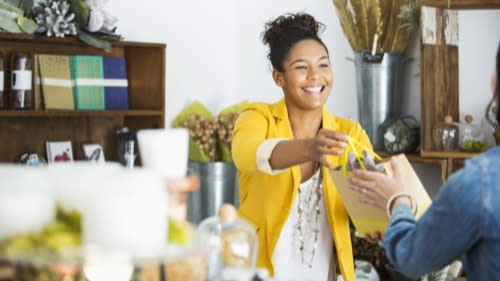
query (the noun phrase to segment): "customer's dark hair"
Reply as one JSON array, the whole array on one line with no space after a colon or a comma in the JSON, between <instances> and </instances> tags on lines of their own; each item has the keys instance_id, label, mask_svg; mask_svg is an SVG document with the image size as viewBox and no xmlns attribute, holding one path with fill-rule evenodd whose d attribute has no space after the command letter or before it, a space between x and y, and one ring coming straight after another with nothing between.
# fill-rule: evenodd
<instances>
[{"instance_id":1,"label":"customer's dark hair","mask_svg":"<svg viewBox=\"0 0 500 281\"><path fill-rule=\"evenodd\" d=\"M269 49L268 58L272 64L273 68L281 72L283 71L283 62L286 58L291 48L298 42L302 40L309 39L315 40L325 47L328 53L326 46L319 37L318 34L324 30L325 25L315 20L311 15L304 13L298 13L296 14L286 14L266 23L265 26L265 30L262 35L262 39L263 43L269 45Z\"/></svg>"},{"instance_id":2,"label":"customer's dark hair","mask_svg":"<svg viewBox=\"0 0 500 281\"><path fill-rule=\"evenodd\" d=\"M497 107L500 106L500 44L499 44L496 57L496 85L494 91L496 97L497 103ZM497 114L496 118L499 125L500 123L500 110L497 110Z\"/></svg>"}]
</instances>

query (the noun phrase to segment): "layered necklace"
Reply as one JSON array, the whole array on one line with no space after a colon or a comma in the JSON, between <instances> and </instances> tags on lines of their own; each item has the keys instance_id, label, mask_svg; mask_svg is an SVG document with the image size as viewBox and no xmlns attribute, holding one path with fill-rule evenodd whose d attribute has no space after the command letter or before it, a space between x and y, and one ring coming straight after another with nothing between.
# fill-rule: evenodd
<instances>
[{"instance_id":1,"label":"layered necklace","mask_svg":"<svg viewBox=\"0 0 500 281\"><path fill-rule=\"evenodd\" d=\"M299 248L301 255L302 264L306 265L310 268L312 268L312 264L316 250L320 232L319 219L321 213L320 209L320 205L322 193L321 191L322 185L321 183L322 173L320 168L318 173L319 163L316 163L309 190L306 190L308 194L302 194L305 192L299 184L298 193L299 197L297 206L298 218L297 228L299 244ZM305 253L305 240L309 240L313 235L313 241L311 255L308 261L306 260ZM314 227L311 233L311 228L306 224L313 220L314 222ZM305 207L302 206L302 196L305 196Z\"/></svg>"}]
</instances>

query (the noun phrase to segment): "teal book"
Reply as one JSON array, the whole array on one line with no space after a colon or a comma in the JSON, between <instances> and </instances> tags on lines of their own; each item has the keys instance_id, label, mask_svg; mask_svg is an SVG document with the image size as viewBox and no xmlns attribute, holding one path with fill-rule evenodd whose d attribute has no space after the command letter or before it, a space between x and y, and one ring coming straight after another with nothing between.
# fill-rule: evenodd
<instances>
[{"instance_id":1,"label":"teal book","mask_svg":"<svg viewBox=\"0 0 500 281\"><path fill-rule=\"evenodd\" d=\"M75 109L80 110L105 110L105 98L103 82L103 58L100 56L78 55L70 56L71 76L73 83L73 91L74 95Z\"/></svg>"}]
</instances>

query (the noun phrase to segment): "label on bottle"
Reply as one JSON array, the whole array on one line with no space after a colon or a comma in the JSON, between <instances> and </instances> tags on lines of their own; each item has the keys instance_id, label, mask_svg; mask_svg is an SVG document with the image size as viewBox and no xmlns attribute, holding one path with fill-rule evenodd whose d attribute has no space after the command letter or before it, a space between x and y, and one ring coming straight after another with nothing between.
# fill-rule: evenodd
<instances>
[{"instance_id":1,"label":"label on bottle","mask_svg":"<svg viewBox=\"0 0 500 281\"><path fill-rule=\"evenodd\" d=\"M12 90L31 90L32 82L32 71L28 70L14 70L13 72L12 70L11 80Z\"/></svg>"},{"instance_id":2,"label":"label on bottle","mask_svg":"<svg viewBox=\"0 0 500 281\"><path fill-rule=\"evenodd\" d=\"M2 71L0 71L0 92L4 91L4 72Z\"/></svg>"}]
</instances>

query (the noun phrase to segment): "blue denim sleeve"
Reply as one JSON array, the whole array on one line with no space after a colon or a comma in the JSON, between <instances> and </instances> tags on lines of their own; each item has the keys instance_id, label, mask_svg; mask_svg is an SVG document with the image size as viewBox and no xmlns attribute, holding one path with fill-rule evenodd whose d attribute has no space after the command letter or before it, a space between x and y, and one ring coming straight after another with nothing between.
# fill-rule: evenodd
<instances>
[{"instance_id":1,"label":"blue denim sleeve","mask_svg":"<svg viewBox=\"0 0 500 281\"><path fill-rule=\"evenodd\" d=\"M449 264L463 255L466 250L477 241L479 236L481 188L479 182L480 172L473 167L453 174L434 199L432 204L420 219L416 221L409 207L405 204L401 204L395 207L388 228L385 233L382 242L389 260L399 271L411 278L418 278L424 274L438 270Z\"/></svg>"}]
</instances>

